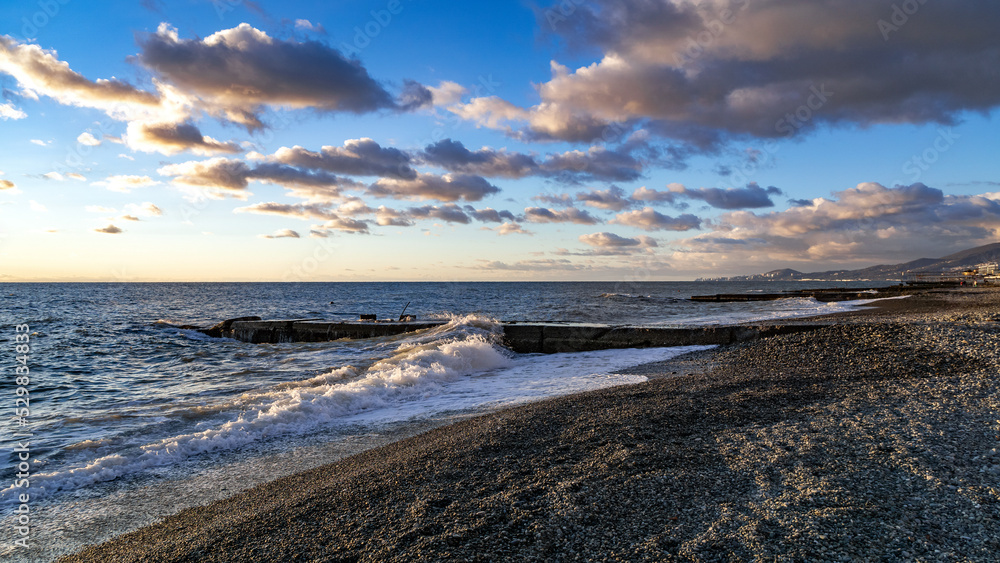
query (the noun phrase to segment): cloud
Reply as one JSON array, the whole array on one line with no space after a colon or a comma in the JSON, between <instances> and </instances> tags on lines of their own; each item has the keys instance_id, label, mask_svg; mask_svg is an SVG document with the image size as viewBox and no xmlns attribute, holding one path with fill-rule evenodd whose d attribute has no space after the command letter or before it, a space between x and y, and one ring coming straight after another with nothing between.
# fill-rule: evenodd
<instances>
[{"instance_id":1,"label":"cloud","mask_svg":"<svg viewBox=\"0 0 1000 563\"><path fill-rule=\"evenodd\" d=\"M120 219L129 221L133 221L137 222L141 220L137 217L133 215L121 215Z\"/></svg>"},{"instance_id":2,"label":"cloud","mask_svg":"<svg viewBox=\"0 0 1000 563\"><path fill-rule=\"evenodd\" d=\"M53 171L54 172L50 172L42 174L42 177L48 180L65 181L66 177L61 174L61 173Z\"/></svg>"},{"instance_id":3,"label":"cloud","mask_svg":"<svg viewBox=\"0 0 1000 563\"><path fill-rule=\"evenodd\" d=\"M172 155L185 151L190 151L196 154L205 156L223 153L233 154L242 152L240 146L234 142L221 142L203 135L197 126L190 122L178 123L151 123L133 122L128 124L124 140L130 149L149 153L158 152L165 155Z\"/></svg>"},{"instance_id":4,"label":"cloud","mask_svg":"<svg viewBox=\"0 0 1000 563\"><path fill-rule=\"evenodd\" d=\"M445 221L445 222L467 224L471 222L470 217L458 206L454 204L445 204L441 206L426 206L407 209L407 215L415 219L437 219Z\"/></svg>"},{"instance_id":5,"label":"cloud","mask_svg":"<svg viewBox=\"0 0 1000 563\"><path fill-rule=\"evenodd\" d=\"M86 181L86 176L85 178L82 174L76 173L68 173L65 177L69 179L72 179L80 181Z\"/></svg>"},{"instance_id":6,"label":"cloud","mask_svg":"<svg viewBox=\"0 0 1000 563\"><path fill-rule=\"evenodd\" d=\"M463 209L474 219L481 222L490 222L501 223L505 221L516 221L517 219L512 212L504 210L499 211L492 208L486 208L479 210L467 205Z\"/></svg>"},{"instance_id":7,"label":"cloud","mask_svg":"<svg viewBox=\"0 0 1000 563\"><path fill-rule=\"evenodd\" d=\"M83 145L88 146L100 146L102 142L98 139L94 137L91 133L87 132L82 132L77 138L77 142Z\"/></svg>"},{"instance_id":8,"label":"cloud","mask_svg":"<svg viewBox=\"0 0 1000 563\"><path fill-rule=\"evenodd\" d=\"M259 114L262 107L312 108L318 111L364 113L397 107L392 97L357 60L349 59L333 48L319 42L275 39L245 22L234 28L217 32L203 39L181 39L176 29L164 23L155 32L137 38L141 50L139 61L162 79L199 98L209 112L252 129L263 127Z\"/></svg>"},{"instance_id":9,"label":"cloud","mask_svg":"<svg viewBox=\"0 0 1000 563\"><path fill-rule=\"evenodd\" d=\"M829 264L896 263L919 247L924 257L938 256L1000 239L1000 194L961 195L947 196L940 190L920 183L890 188L877 183L862 183L853 188L833 193L833 198L816 198L807 205L761 214L748 211L729 212L708 223L713 232L679 242L686 259L712 261L713 257L728 256L739 240L754 247L753 263L770 265L778 263L807 263L815 270L817 261Z\"/></svg>"},{"instance_id":10,"label":"cloud","mask_svg":"<svg viewBox=\"0 0 1000 563\"><path fill-rule=\"evenodd\" d=\"M11 181L3 179L0 179L0 190L16 189L16 185Z\"/></svg>"},{"instance_id":11,"label":"cloud","mask_svg":"<svg viewBox=\"0 0 1000 563\"><path fill-rule=\"evenodd\" d=\"M164 211L151 202L144 202L140 204L126 204L123 209L124 212L141 217L147 217L162 216Z\"/></svg>"},{"instance_id":12,"label":"cloud","mask_svg":"<svg viewBox=\"0 0 1000 563\"><path fill-rule=\"evenodd\" d=\"M1000 104L1000 73L982 71L1000 66L1000 55L993 33L1000 24L1000 5L963 1L919 4L919 13L908 17L904 27L885 27L900 3L896 0L818 0L789 8L786 0L690 2L686 0L598 0L576 5L573 14L554 26L568 44L603 52L600 61L572 70L553 61L550 80L537 86L539 103L524 109L497 98L475 98L454 108L455 113L480 125L529 136L584 142L594 139L600 129L614 123L642 123L655 133L688 145L705 147L716 133L726 137L778 138L826 124L869 125L889 123L953 123L964 112L986 112ZM815 33L816 22L822 22L823 33ZM538 14L560 10L558 4Z\"/></svg>"},{"instance_id":13,"label":"cloud","mask_svg":"<svg viewBox=\"0 0 1000 563\"><path fill-rule=\"evenodd\" d=\"M92 182L92 185L105 187L109 190L128 193L134 189L154 186L161 184L148 176L130 175L113 175L101 181Z\"/></svg>"},{"instance_id":14,"label":"cloud","mask_svg":"<svg viewBox=\"0 0 1000 563\"><path fill-rule=\"evenodd\" d=\"M773 207L775 203L771 200L770 195L782 195L782 191L775 187L761 188L756 182L752 182L744 188L732 188L728 189L712 188L687 189L683 187L673 192L677 197L681 197L700 200L715 208L730 210L756 208Z\"/></svg>"},{"instance_id":15,"label":"cloud","mask_svg":"<svg viewBox=\"0 0 1000 563\"><path fill-rule=\"evenodd\" d=\"M384 206L380 206L376 211L376 223L381 226L395 226L404 227L413 225L413 222L404 214L394 209Z\"/></svg>"},{"instance_id":16,"label":"cloud","mask_svg":"<svg viewBox=\"0 0 1000 563\"><path fill-rule=\"evenodd\" d=\"M515 234L533 235L533 233L522 228L520 224L513 222L506 222L493 229L501 236Z\"/></svg>"},{"instance_id":17,"label":"cloud","mask_svg":"<svg viewBox=\"0 0 1000 563\"><path fill-rule=\"evenodd\" d=\"M29 141L33 144L44 147L50 145L52 141L47 141L36 139L32 139Z\"/></svg>"},{"instance_id":18,"label":"cloud","mask_svg":"<svg viewBox=\"0 0 1000 563\"><path fill-rule=\"evenodd\" d=\"M0 103L0 119L6 120L11 119L16 120L23 119L27 117L26 113L16 108L11 103Z\"/></svg>"},{"instance_id":19,"label":"cloud","mask_svg":"<svg viewBox=\"0 0 1000 563\"><path fill-rule=\"evenodd\" d=\"M0 36L0 71L13 76L22 87L32 93L51 97L64 104L100 109L112 113L121 111L123 105L154 109L159 107L161 101L158 95L147 92L114 78L91 81L70 69L68 64L58 59L55 51L47 51L36 45L19 43L9 36Z\"/></svg>"},{"instance_id":20,"label":"cloud","mask_svg":"<svg viewBox=\"0 0 1000 563\"><path fill-rule=\"evenodd\" d=\"M525 209L525 220L529 222L538 223L565 223L563 222L590 225L600 223L601 221L586 211L573 208L569 208L558 210L536 207L530 207Z\"/></svg>"},{"instance_id":21,"label":"cloud","mask_svg":"<svg viewBox=\"0 0 1000 563\"><path fill-rule=\"evenodd\" d=\"M666 192L653 189L649 189L643 186L635 190L631 196L633 200L660 203L674 203L678 197L678 193L682 193L686 189L683 185L676 183L672 183L667 185L668 189Z\"/></svg>"},{"instance_id":22,"label":"cloud","mask_svg":"<svg viewBox=\"0 0 1000 563\"><path fill-rule=\"evenodd\" d=\"M339 216L326 205L322 204L285 204L274 202L264 202L234 209L234 213L244 213L267 214L291 217L306 220L314 219L325 220L333 220Z\"/></svg>"},{"instance_id":23,"label":"cloud","mask_svg":"<svg viewBox=\"0 0 1000 563\"><path fill-rule=\"evenodd\" d=\"M424 162L442 167L455 172L471 173L489 177L521 178L536 173L539 169L538 164L532 156L519 153L511 153L504 150L499 151L484 147L476 151L470 151L461 142L450 139L444 139L425 148L420 155Z\"/></svg>"},{"instance_id":24,"label":"cloud","mask_svg":"<svg viewBox=\"0 0 1000 563\"><path fill-rule=\"evenodd\" d=\"M85 211L92 213L101 213L108 214L115 213L118 211L114 208L109 207L94 205L85 205Z\"/></svg>"},{"instance_id":25,"label":"cloud","mask_svg":"<svg viewBox=\"0 0 1000 563\"><path fill-rule=\"evenodd\" d=\"M125 231L112 224L106 226L101 228L95 228L94 231L99 233L112 234L119 234Z\"/></svg>"},{"instance_id":26,"label":"cloud","mask_svg":"<svg viewBox=\"0 0 1000 563\"><path fill-rule=\"evenodd\" d=\"M630 154L631 147L615 150L609 150L603 147L591 147L586 151L576 150L552 154L542 157L484 147L474 151L467 149L461 142L450 139L444 139L424 148L418 156L424 162L453 171L491 177L522 178L530 176L548 177L570 182L593 180L616 181L630 181L640 177L644 164Z\"/></svg>"},{"instance_id":27,"label":"cloud","mask_svg":"<svg viewBox=\"0 0 1000 563\"><path fill-rule=\"evenodd\" d=\"M589 206L601 209L620 211L626 208L633 206L635 202L623 196L625 191L615 185L606 190L596 190L588 192L581 192L576 195L576 199Z\"/></svg>"},{"instance_id":28,"label":"cloud","mask_svg":"<svg viewBox=\"0 0 1000 563\"><path fill-rule=\"evenodd\" d=\"M424 173L419 173L415 179L407 180L392 178L381 178L368 187L368 193L380 197L391 197L397 199L407 199L424 200L431 199L446 202L451 202L460 200L471 201L479 201L487 196L499 193L500 189L479 176L463 174L446 174L441 176Z\"/></svg>"},{"instance_id":29,"label":"cloud","mask_svg":"<svg viewBox=\"0 0 1000 563\"><path fill-rule=\"evenodd\" d=\"M283 229L274 232L273 234L267 235L259 235L259 238L269 239L288 238L293 238L297 239L300 238L299 233L293 230L287 229Z\"/></svg>"},{"instance_id":30,"label":"cloud","mask_svg":"<svg viewBox=\"0 0 1000 563\"><path fill-rule=\"evenodd\" d=\"M650 207L646 207L641 210L620 213L610 222L638 228L649 231L663 230L678 231L684 231L701 228L701 219L688 213L675 218L659 213Z\"/></svg>"},{"instance_id":31,"label":"cloud","mask_svg":"<svg viewBox=\"0 0 1000 563\"><path fill-rule=\"evenodd\" d=\"M596 249L578 254L585 255L617 255L630 254L639 251L643 251L658 246L655 240L647 236L641 236L634 238L629 238L608 232L600 232L589 234L581 235L578 240Z\"/></svg>"},{"instance_id":32,"label":"cloud","mask_svg":"<svg viewBox=\"0 0 1000 563\"><path fill-rule=\"evenodd\" d=\"M468 90L464 87L457 83L449 81L441 81L437 87L429 86L426 88L432 93L432 101L433 105L438 106L451 105L457 103L461 100L462 96L466 94Z\"/></svg>"},{"instance_id":33,"label":"cloud","mask_svg":"<svg viewBox=\"0 0 1000 563\"><path fill-rule=\"evenodd\" d=\"M314 24L308 20L304 19L296 19L294 24L297 29L301 29L326 35L326 29L320 24Z\"/></svg>"},{"instance_id":34,"label":"cloud","mask_svg":"<svg viewBox=\"0 0 1000 563\"><path fill-rule=\"evenodd\" d=\"M416 178L417 174L410 166L411 157L403 151L389 147L382 147L371 138L345 140L343 147L324 146L317 152L311 151L299 146L280 148L266 160L294 166L356 176L377 176L411 180Z\"/></svg>"},{"instance_id":35,"label":"cloud","mask_svg":"<svg viewBox=\"0 0 1000 563\"><path fill-rule=\"evenodd\" d=\"M314 227L315 232L326 232L335 230L338 231L354 233L369 233L368 222L349 218L339 217L327 221L321 225Z\"/></svg>"},{"instance_id":36,"label":"cloud","mask_svg":"<svg viewBox=\"0 0 1000 563\"><path fill-rule=\"evenodd\" d=\"M34 200L29 200L29 207L32 211L39 212L47 212L48 210L46 206Z\"/></svg>"},{"instance_id":37,"label":"cloud","mask_svg":"<svg viewBox=\"0 0 1000 563\"><path fill-rule=\"evenodd\" d=\"M581 270L585 268L584 266L577 264L567 259L538 259L536 260L524 260L511 264L500 261L493 261L481 260L475 269L490 270L531 271L572 271Z\"/></svg>"},{"instance_id":38,"label":"cloud","mask_svg":"<svg viewBox=\"0 0 1000 563\"><path fill-rule=\"evenodd\" d=\"M357 182L321 171L317 172L302 170L280 164L268 162L253 166L239 160L217 157L203 161L192 161L167 165L158 169L159 175L171 177L174 184L198 189L210 195L228 195L241 199L246 198L248 185L251 180L275 183L288 188L293 195L306 198L328 200L340 197L341 187L358 187Z\"/></svg>"}]
</instances>

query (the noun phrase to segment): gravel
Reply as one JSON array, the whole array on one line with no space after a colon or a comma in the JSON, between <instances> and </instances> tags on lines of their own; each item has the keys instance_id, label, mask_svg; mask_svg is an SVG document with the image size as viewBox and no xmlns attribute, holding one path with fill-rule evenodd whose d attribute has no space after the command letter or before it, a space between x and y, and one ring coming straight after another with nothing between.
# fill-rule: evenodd
<instances>
[{"instance_id":1,"label":"gravel","mask_svg":"<svg viewBox=\"0 0 1000 563\"><path fill-rule=\"evenodd\" d=\"M410 561L414 560L517 561L996 561L1000 548L1000 407L997 352L1000 341L1000 293L983 291L911 297L873 312L837 317L825 328L726 347L632 370L652 376L649 382L551 400L477 417L262 486L84 550L61 561Z\"/></svg>"}]
</instances>

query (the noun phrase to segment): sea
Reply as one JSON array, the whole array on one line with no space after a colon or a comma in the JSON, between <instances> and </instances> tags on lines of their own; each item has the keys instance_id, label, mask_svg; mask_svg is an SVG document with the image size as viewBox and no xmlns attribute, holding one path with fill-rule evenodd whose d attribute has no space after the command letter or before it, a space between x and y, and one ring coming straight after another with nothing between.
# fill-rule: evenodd
<instances>
[{"instance_id":1,"label":"sea","mask_svg":"<svg viewBox=\"0 0 1000 563\"><path fill-rule=\"evenodd\" d=\"M333 462L337 459L476 414L550 397L645 381L645 377L620 373L627 367L663 360L703 347L649 348L554 354L517 354L501 345L502 321L572 322L638 326L722 325L833 313L864 307L868 300L824 304L810 298L734 303L704 303L687 300L698 294L766 292L836 286L833 282L617 282L384 283L0 283L0 405L3 454L0 463L0 561L46 561L152 523L186 508L202 505L274 479ZM395 319L404 311L418 318L447 321L437 328L391 337L316 343L255 344L209 337L187 326L209 326L225 319L253 315L269 319L357 320L361 313Z\"/></svg>"}]
</instances>

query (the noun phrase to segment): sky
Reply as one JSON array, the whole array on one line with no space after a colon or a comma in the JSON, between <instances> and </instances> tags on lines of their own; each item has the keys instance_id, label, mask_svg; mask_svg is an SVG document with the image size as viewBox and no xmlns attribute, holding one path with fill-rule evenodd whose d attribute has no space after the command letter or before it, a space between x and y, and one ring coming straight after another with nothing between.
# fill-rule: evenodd
<instances>
[{"instance_id":1,"label":"sky","mask_svg":"<svg viewBox=\"0 0 1000 563\"><path fill-rule=\"evenodd\" d=\"M557 3L390 0L339 2L208 0L101 2L37 0L0 3L0 281L167 281L678 280L758 273L784 267L810 272L936 257L1000 240L1000 166L995 109L1000 100L1000 3L965 0L563 0Z\"/></svg>"}]
</instances>

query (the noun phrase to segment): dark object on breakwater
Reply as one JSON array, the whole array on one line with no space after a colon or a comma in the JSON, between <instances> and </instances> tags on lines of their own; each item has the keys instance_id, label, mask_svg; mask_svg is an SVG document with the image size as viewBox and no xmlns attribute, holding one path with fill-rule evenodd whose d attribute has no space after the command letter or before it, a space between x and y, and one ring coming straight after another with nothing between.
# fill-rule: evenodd
<instances>
[{"instance_id":1,"label":"dark object on breakwater","mask_svg":"<svg viewBox=\"0 0 1000 563\"><path fill-rule=\"evenodd\" d=\"M504 342L510 349L520 353L556 353L621 348L634 348L724 344L752 340L774 335L815 330L825 325L806 325L716 326L706 327L672 328L587 325L567 323L533 323L511 322L502 324ZM442 326L446 321L406 322L337 322L304 319L278 320L261 320L258 316L229 320L202 331L212 336L221 336L252 343L305 342L331 341L346 338L353 339L386 337ZM210 332L225 325L225 330Z\"/></svg>"},{"instance_id":2,"label":"dark object on breakwater","mask_svg":"<svg viewBox=\"0 0 1000 563\"><path fill-rule=\"evenodd\" d=\"M875 288L836 288L797 290L790 290L779 293L760 293L704 295L692 296L690 300L700 302L734 302L767 301L794 298L812 298L822 302L845 301L867 299L877 299L907 295L924 292L931 286L923 284L917 287L895 286ZM932 287L955 287L955 284L936 284Z\"/></svg>"},{"instance_id":3,"label":"dark object on breakwater","mask_svg":"<svg viewBox=\"0 0 1000 563\"><path fill-rule=\"evenodd\" d=\"M376 321L377 319L377 315L375 314L361 314L359 317L361 322L362 321Z\"/></svg>"},{"instance_id":4,"label":"dark object on breakwater","mask_svg":"<svg viewBox=\"0 0 1000 563\"><path fill-rule=\"evenodd\" d=\"M254 321L262 321L261 317L257 316L246 316L225 320L207 329L197 329L205 334L212 337L227 337L232 338L231 334L232 330L232 325L237 322Z\"/></svg>"}]
</instances>

